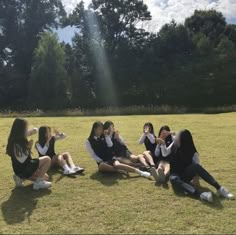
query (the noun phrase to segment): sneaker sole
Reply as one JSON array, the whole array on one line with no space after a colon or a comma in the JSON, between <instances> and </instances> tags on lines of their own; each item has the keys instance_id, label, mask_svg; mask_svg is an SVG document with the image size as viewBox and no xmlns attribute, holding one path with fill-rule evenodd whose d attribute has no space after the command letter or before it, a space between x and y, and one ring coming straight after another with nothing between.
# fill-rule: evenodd
<instances>
[{"instance_id":1,"label":"sneaker sole","mask_svg":"<svg viewBox=\"0 0 236 235\"><path fill-rule=\"evenodd\" d=\"M84 169L76 171L76 173L82 173L86 170Z\"/></svg>"},{"instance_id":2,"label":"sneaker sole","mask_svg":"<svg viewBox=\"0 0 236 235\"><path fill-rule=\"evenodd\" d=\"M70 176L75 175L79 172L76 172L72 173L66 173L68 174L63 173L64 176Z\"/></svg>"},{"instance_id":3,"label":"sneaker sole","mask_svg":"<svg viewBox=\"0 0 236 235\"><path fill-rule=\"evenodd\" d=\"M159 168L157 171L158 177L158 182L162 183L165 182L165 178L164 171L163 170Z\"/></svg>"},{"instance_id":4,"label":"sneaker sole","mask_svg":"<svg viewBox=\"0 0 236 235\"><path fill-rule=\"evenodd\" d=\"M151 174L154 178L157 183L159 176L158 178L158 174L155 168L153 166L151 169L150 167L150 172Z\"/></svg>"}]
</instances>

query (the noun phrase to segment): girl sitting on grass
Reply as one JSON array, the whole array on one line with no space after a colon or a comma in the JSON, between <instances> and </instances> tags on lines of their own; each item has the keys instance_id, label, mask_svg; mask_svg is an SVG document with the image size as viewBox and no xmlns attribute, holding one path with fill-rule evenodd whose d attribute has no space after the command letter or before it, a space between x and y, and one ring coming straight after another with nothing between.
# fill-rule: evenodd
<instances>
[{"instance_id":1,"label":"girl sitting on grass","mask_svg":"<svg viewBox=\"0 0 236 235\"><path fill-rule=\"evenodd\" d=\"M61 140L66 138L66 135L55 130L53 135L52 136L51 129L51 128L47 126L43 126L39 128L39 137L38 141L35 146L40 156L46 155L50 157L52 161L51 162L51 167L58 166L64 169L63 175L72 175L77 173L81 173L85 170L84 169L80 167L75 165L71 156L69 152L67 152L60 154L56 154L55 149L55 143L57 140Z\"/></svg>"},{"instance_id":2,"label":"girl sitting on grass","mask_svg":"<svg viewBox=\"0 0 236 235\"><path fill-rule=\"evenodd\" d=\"M139 174L139 175L147 178L151 176L149 172L145 172L128 165L121 163L114 154L111 149L113 144L109 136L107 131L104 131L103 123L101 122L95 122L92 127L91 133L90 134L86 142L86 146L87 150L93 159L97 162L99 171L104 172L131 172Z\"/></svg>"},{"instance_id":3,"label":"girl sitting on grass","mask_svg":"<svg viewBox=\"0 0 236 235\"><path fill-rule=\"evenodd\" d=\"M212 186L216 188L218 195L223 197L227 199L232 199L234 198L233 194L219 184L201 165L194 162L194 158L198 158L198 153L195 147L191 133L187 130L183 130L179 132L174 141L168 148L164 140L170 133L164 130L161 134L158 142L161 146L161 150L163 157L170 156L170 173L171 171L170 179L171 183L185 192L200 199L206 201L211 202L213 201L213 197L211 192L200 192L197 188L193 186L190 182L195 176L198 176Z\"/></svg>"},{"instance_id":4,"label":"girl sitting on grass","mask_svg":"<svg viewBox=\"0 0 236 235\"><path fill-rule=\"evenodd\" d=\"M147 122L146 124L145 122L143 129L143 133L140 138L139 140L139 144L144 144L146 148L146 151L143 152L143 155L145 159L145 164L150 171L152 175L155 179L157 178L157 174L155 170L155 167L158 162L157 163L157 158L155 157L156 141L156 136L155 136L153 124L149 122Z\"/></svg>"},{"instance_id":5,"label":"girl sitting on grass","mask_svg":"<svg viewBox=\"0 0 236 235\"><path fill-rule=\"evenodd\" d=\"M27 136L37 133L37 128L31 129L33 130L28 130L28 124L26 120L17 118L14 122L12 126L7 145L6 149L6 153L11 157L12 165L15 174L14 174L13 178L17 187L23 187L23 180L28 180L33 181L33 189L37 190L51 187L51 182L48 182L48 178L47 171L49 170L51 163L51 159L47 156L43 156L37 159L33 159L31 156L31 151L33 143L33 140L28 141Z\"/></svg>"},{"instance_id":6,"label":"girl sitting on grass","mask_svg":"<svg viewBox=\"0 0 236 235\"><path fill-rule=\"evenodd\" d=\"M170 166L168 157L163 157L161 151L160 145L158 143L155 150L155 158L156 158L158 163L157 166L157 171L152 169L152 171L156 171L157 173L156 175L155 172L152 172L152 175L155 176L155 180L160 183L165 183L168 176L169 176L170 170ZM164 137L163 136L163 140L165 141L166 148L167 147L174 141L174 137L171 132L169 126L165 125L166 126L162 126L159 131L158 138L160 138L162 132L165 131L170 134Z\"/></svg>"},{"instance_id":7,"label":"girl sitting on grass","mask_svg":"<svg viewBox=\"0 0 236 235\"><path fill-rule=\"evenodd\" d=\"M141 154L137 156L132 153L128 148L125 143L123 139L120 135L118 130L115 130L114 123L110 121L106 121L104 124L104 132L110 137L112 144L111 149L114 155L117 156L119 161L125 164L134 166L142 164L140 165L148 166L143 154Z\"/></svg>"},{"instance_id":8,"label":"girl sitting on grass","mask_svg":"<svg viewBox=\"0 0 236 235\"><path fill-rule=\"evenodd\" d=\"M156 145L156 136L155 136L153 124L149 122L148 122L144 124L143 129L143 134L141 136L139 140L139 144L144 144L148 153L154 158L155 153ZM156 161L154 159L152 160Z\"/></svg>"}]
</instances>

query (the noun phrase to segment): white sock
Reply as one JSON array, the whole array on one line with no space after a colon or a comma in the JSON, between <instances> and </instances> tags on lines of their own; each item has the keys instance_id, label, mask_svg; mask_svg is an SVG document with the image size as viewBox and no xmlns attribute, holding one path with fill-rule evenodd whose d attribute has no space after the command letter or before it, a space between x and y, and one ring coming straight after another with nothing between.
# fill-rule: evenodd
<instances>
[{"instance_id":1,"label":"white sock","mask_svg":"<svg viewBox=\"0 0 236 235\"><path fill-rule=\"evenodd\" d=\"M140 175L142 174L142 171L138 169L135 169L135 172Z\"/></svg>"},{"instance_id":2,"label":"white sock","mask_svg":"<svg viewBox=\"0 0 236 235\"><path fill-rule=\"evenodd\" d=\"M44 180L44 179L39 177L37 178L36 178L35 182L45 181Z\"/></svg>"},{"instance_id":3,"label":"white sock","mask_svg":"<svg viewBox=\"0 0 236 235\"><path fill-rule=\"evenodd\" d=\"M70 168L66 163L63 167L64 170L66 171L70 171Z\"/></svg>"},{"instance_id":4,"label":"white sock","mask_svg":"<svg viewBox=\"0 0 236 235\"><path fill-rule=\"evenodd\" d=\"M72 169L76 167L74 164L71 164L71 167Z\"/></svg>"}]
</instances>

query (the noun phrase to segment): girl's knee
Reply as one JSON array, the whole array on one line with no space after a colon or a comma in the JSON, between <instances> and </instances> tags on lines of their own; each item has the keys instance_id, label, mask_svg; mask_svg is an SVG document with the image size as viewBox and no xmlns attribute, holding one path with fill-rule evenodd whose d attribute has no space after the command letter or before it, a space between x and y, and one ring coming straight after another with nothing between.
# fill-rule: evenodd
<instances>
[{"instance_id":1,"label":"girl's knee","mask_svg":"<svg viewBox=\"0 0 236 235\"><path fill-rule=\"evenodd\" d=\"M45 163L51 163L51 158L49 156L45 156L41 158L40 157L40 161L44 162Z\"/></svg>"},{"instance_id":2,"label":"girl's knee","mask_svg":"<svg viewBox=\"0 0 236 235\"><path fill-rule=\"evenodd\" d=\"M44 176L44 180L47 181L49 180L49 178L48 174L45 174Z\"/></svg>"},{"instance_id":3,"label":"girl's knee","mask_svg":"<svg viewBox=\"0 0 236 235\"><path fill-rule=\"evenodd\" d=\"M170 175L169 179L172 184L174 184L179 180L179 176L175 175Z\"/></svg>"},{"instance_id":4,"label":"girl's knee","mask_svg":"<svg viewBox=\"0 0 236 235\"><path fill-rule=\"evenodd\" d=\"M119 161L118 162L117 160L113 162L113 167L116 168L117 168L121 165Z\"/></svg>"}]
</instances>

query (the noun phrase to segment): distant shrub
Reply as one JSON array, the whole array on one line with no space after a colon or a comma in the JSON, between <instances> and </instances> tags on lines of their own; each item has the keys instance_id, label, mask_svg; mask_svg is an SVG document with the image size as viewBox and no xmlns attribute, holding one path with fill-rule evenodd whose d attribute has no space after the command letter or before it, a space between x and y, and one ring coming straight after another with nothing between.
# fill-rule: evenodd
<instances>
[{"instance_id":1,"label":"distant shrub","mask_svg":"<svg viewBox=\"0 0 236 235\"><path fill-rule=\"evenodd\" d=\"M58 111L52 110L54 111L44 111L39 109L35 110L21 111L21 112L10 110L4 110L0 111L0 117L37 117L72 116L104 116L127 115L146 115L169 114L174 114L197 113L202 113L211 114L231 112L236 112L236 105L229 106L225 106L201 108L190 108L179 106L175 106L164 105L160 106L139 106L117 107L108 107L92 109L84 110L79 108L75 109L58 110Z\"/></svg>"}]
</instances>

